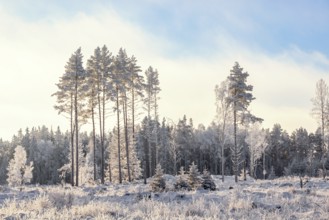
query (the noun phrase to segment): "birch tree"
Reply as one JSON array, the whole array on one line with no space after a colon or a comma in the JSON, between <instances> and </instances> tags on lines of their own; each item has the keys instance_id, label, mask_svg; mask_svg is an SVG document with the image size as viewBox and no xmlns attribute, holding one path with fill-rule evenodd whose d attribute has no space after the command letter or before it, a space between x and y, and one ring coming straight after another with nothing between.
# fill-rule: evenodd
<instances>
[{"instance_id":1,"label":"birch tree","mask_svg":"<svg viewBox=\"0 0 329 220\"><path fill-rule=\"evenodd\" d=\"M267 146L266 139L266 132L264 129L260 129L260 125L259 123L255 123L249 127L246 139L247 145L248 143L248 147L250 158L250 174L251 176L255 176L255 168L257 164L256 162L261 158L262 154Z\"/></svg>"},{"instance_id":2,"label":"birch tree","mask_svg":"<svg viewBox=\"0 0 329 220\"><path fill-rule=\"evenodd\" d=\"M25 149L21 146L19 145L15 148L14 157L9 163L8 170L8 176L7 181L10 186L20 186L30 182L32 178L33 162L30 162L30 164L27 164L27 157Z\"/></svg>"},{"instance_id":3,"label":"birch tree","mask_svg":"<svg viewBox=\"0 0 329 220\"><path fill-rule=\"evenodd\" d=\"M229 81L225 79L220 85L216 85L215 89L216 107L216 117L218 121L219 130L218 137L219 135L219 140L221 152L220 151L221 164L222 182L224 182L225 170L225 157L224 152L227 140L229 139L229 133L227 128L231 118L231 111L230 104L232 103L227 101L229 93Z\"/></svg>"},{"instance_id":4,"label":"birch tree","mask_svg":"<svg viewBox=\"0 0 329 220\"><path fill-rule=\"evenodd\" d=\"M328 87L326 83L323 79L321 79L317 82L316 87L316 93L315 97L311 99L313 106L311 113L313 117L317 120L320 125L321 132L321 136L322 140L321 139L322 156L321 160L323 168L321 169L325 170L325 163L327 155L328 148L325 143L325 133L329 120L328 116L329 116L328 112L329 106L329 96ZM325 173L327 172L323 172L323 178L325 178Z\"/></svg>"}]
</instances>

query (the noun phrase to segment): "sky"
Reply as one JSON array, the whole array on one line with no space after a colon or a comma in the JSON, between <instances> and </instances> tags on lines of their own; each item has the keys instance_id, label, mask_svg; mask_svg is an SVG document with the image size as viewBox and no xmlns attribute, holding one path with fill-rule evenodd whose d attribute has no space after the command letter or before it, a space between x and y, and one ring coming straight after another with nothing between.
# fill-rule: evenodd
<instances>
[{"instance_id":1,"label":"sky","mask_svg":"<svg viewBox=\"0 0 329 220\"><path fill-rule=\"evenodd\" d=\"M263 126L271 129L275 123L281 124L282 128L290 132L302 126L313 133L317 127L317 122L310 114L312 107L311 98L315 96L315 83L322 78L328 83L329 69L329 46L328 42L329 2L325 0L298 0L284 1L256 0L252 1L242 0L233 1L217 0L198 1L194 0L148 0L132 1L42 0L25 1L21 0L0 0L0 106L0 138L10 140L17 130L45 125L54 129L60 126L62 130L68 129L68 120L54 110L55 98L50 95L57 91L56 84L64 71L64 67L70 56L77 48L81 47L85 63L97 46L106 45L115 56L121 46L125 48L129 56L134 55L144 72L150 65L158 70L161 90L160 97L160 118L166 117L176 122L185 115L193 120L195 127L199 124L209 125L215 119L215 85L226 79L236 60L249 74L248 83L254 86L253 95L257 98L249 105L252 113L264 119Z\"/></svg>"}]
</instances>

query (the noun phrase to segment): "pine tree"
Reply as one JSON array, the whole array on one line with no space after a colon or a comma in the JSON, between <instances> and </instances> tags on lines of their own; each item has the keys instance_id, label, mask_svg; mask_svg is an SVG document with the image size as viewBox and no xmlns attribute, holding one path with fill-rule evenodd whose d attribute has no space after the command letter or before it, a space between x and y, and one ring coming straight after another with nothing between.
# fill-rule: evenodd
<instances>
[{"instance_id":1,"label":"pine tree","mask_svg":"<svg viewBox=\"0 0 329 220\"><path fill-rule=\"evenodd\" d=\"M149 153L147 158L148 161L147 173L149 177L153 174L154 166L153 164L157 164L158 158L158 98L159 100L158 94L160 91L158 75L158 71L150 66L145 72L145 77L146 81L145 88L145 92L146 94L144 99L144 103L146 107L148 124L147 129L148 148ZM155 150L155 154L152 158L152 143L154 143ZM154 129L152 129L152 116L155 121L155 125ZM153 112L155 114L152 114L152 110Z\"/></svg>"},{"instance_id":2,"label":"pine tree","mask_svg":"<svg viewBox=\"0 0 329 220\"><path fill-rule=\"evenodd\" d=\"M150 183L151 188L153 192L160 192L165 190L166 186L165 179L163 177L163 171L160 164L157 164L155 172L155 175L153 177L151 182Z\"/></svg>"},{"instance_id":3,"label":"pine tree","mask_svg":"<svg viewBox=\"0 0 329 220\"><path fill-rule=\"evenodd\" d=\"M87 62L87 78L86 82L87 84L88 90L86 95L88 99L88 104L91 116L92 122L92 135L93 153L94 157L93 159L94 179L95 182L96 178L96 136L95 121L96 107L98 103L99 99L98 100L99 94L99 83L100 61L100 48L98 47L94 50L94 54Z\"/></svg>"},{"instance_id":4,"label":"pine tree","mask_svg":"<svg viewBox=\"0 0 329 220\"><path fill-rule=\"evenodd\" d=\"M199 175L200 175L197 167L194 163L193 161L189 168L189 171L187 180L189 185L192 190L196 189L200 186L201 182Z\"/></svg>"},{"instance_id":5,"label":"pine tree","mask_svg":"<svg viewBox=\"0 0 329 220\"><path fill-rule=\"evenodd\" d=\"M242 150L242 146L238 146L237 140L238 118L240 119L240 123L243 123L246 118L251 121L257 121L262 120L252 115L248 112L248 107L251 101L255 99L252 94L253 86L245 84L249 75L247 72L243 72L243 68L236 62L228 77L229 83L229 89L228 87L229 94L227 98L227 102L229 103L232 108L233 117L234 133L234 145L232 149L232 155L233 169L235 176L235 182L238 182L239 166L241 162L241 158L240 158Z\"/></svg>"},{"instance_id":6,"label":"pine tree","mask_svg":"<svg viewBox=\"0 0 329 220\"><path fill-rule=\"evenodd\" d=\"M9 162L8 171L8 176L7 181L10 186L20 186L30 182L32 178L33 164L31 161L29 165L26 163L27 157L25 149L22 146L18 145L15 149L14 158Z\"/></svg>"},{"instance_id":7,"label":"pine tree","mask_svg":"<svg viewBox=\"0 0 329 220\"><path fill-rule=\"evenodd\" d=\"M58 105L55 106L55 109L60 113L68 113L70 120L71 142L71 163L71 184L74 185L74 172L75 174L75 185L78 186L79 184L79 179L78 175L79 171L78 160L79 136L79 119L81 120L85 118L85 115L83 111L83 102L85 86L84 82L85 76L85 71L83 67L83 62L82 60L83 56L81 52L81 47L71 56L65 67L65 72L61 78L59 83L57 84L58 92L54 93L53 96L56 96ZM75 147L76 157L74 161L74 140L75 142ZM76 170L74 171L74 162Z\"/></svg>"}]
</instances>

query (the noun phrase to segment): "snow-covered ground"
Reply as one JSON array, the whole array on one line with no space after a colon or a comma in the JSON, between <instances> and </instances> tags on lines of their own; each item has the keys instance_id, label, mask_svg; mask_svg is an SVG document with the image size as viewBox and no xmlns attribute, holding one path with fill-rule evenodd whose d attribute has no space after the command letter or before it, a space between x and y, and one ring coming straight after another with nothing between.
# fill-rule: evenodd
<instances>
[{"instance_id":1,"label":"snow-covered ground","mask_svg":"<svg viewBox=\"0 0 329 220\"><path fill-rule=\"evenodd\" d=\"M178 192L173 190L174 177L165 174L169 191L161 193L151 193L148 185L144 185L141 181L130 184L74 187L48 186L26 186L22 189L0 186L0 219L121 219L250 219L329 219L329 181L318 178L310 178L301 190L299 178L285 178L273 180L254 180L250 178L246 181L241 181L235 185L233 177L226 177L223 184L219 176L213 176L217 187L217 191L210 191L202 190Z\"/></svg>"}]
</instances>

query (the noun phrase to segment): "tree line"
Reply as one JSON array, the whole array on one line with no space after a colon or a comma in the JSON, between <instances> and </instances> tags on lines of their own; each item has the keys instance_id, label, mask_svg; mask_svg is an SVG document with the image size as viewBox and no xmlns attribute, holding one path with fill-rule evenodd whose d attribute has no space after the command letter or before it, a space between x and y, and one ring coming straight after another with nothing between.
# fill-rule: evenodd
<instances>
[{"instance_id":1,"label":"tree line","mask_svg":"<svg viewBox=\"0 0 329 220\"><path fill-rule=\"evenodd\" d=\"M67 116L71 129L64 133L59 128L55 131L44 126L25 130L25 135L21 129L11 142L0 141L0 167L1 175L7 175L7 168L16 146L21 145L26 150L27 162L33 162L33 172L32 183L51 184L66 182L76 185L92 182L129 182L143 177L144 181L155 174L157 165L161 165L164 173L176 175L185 170L194 162L199 170L207 170L212 174L221 175L224 182L224 175L234 175L237 182L240 175L246 179L247 173L254 178L273 178L285 175L294 175L325 176L329 165L327 154L329 114L328 90L324 81L320 80L317 84L316 95L312 100L314 106L312 112L316 119L323 123L315 133L309 133L305 128L298 128L289 135L279 124L275 124L271 130L261 128L262 119L253 115L248 108L254 98L252 94L253 87L247 83L248 73L236 62L227 79L215 87L215 101L216 111L215 120L207 127L201 124L195 127L192 120L184 116L176 122L165 117L160 121L158 113L158 103L160 88L157 70L149 67L143 76L134 56L128 57L124 49L120 49L118 54L114 57L105 46L101 48L97 47L84 68L80 48L71 56L65 67L65 72L57 84L58 90L54 95L57 99L56 109ZM81 132L81 126L87 123L92 123L92 132ZM105 124L109 117L115 118L115 124ZM143 112L145 117L141 120L137 120Z\"/></svg>"}]
</instances>

